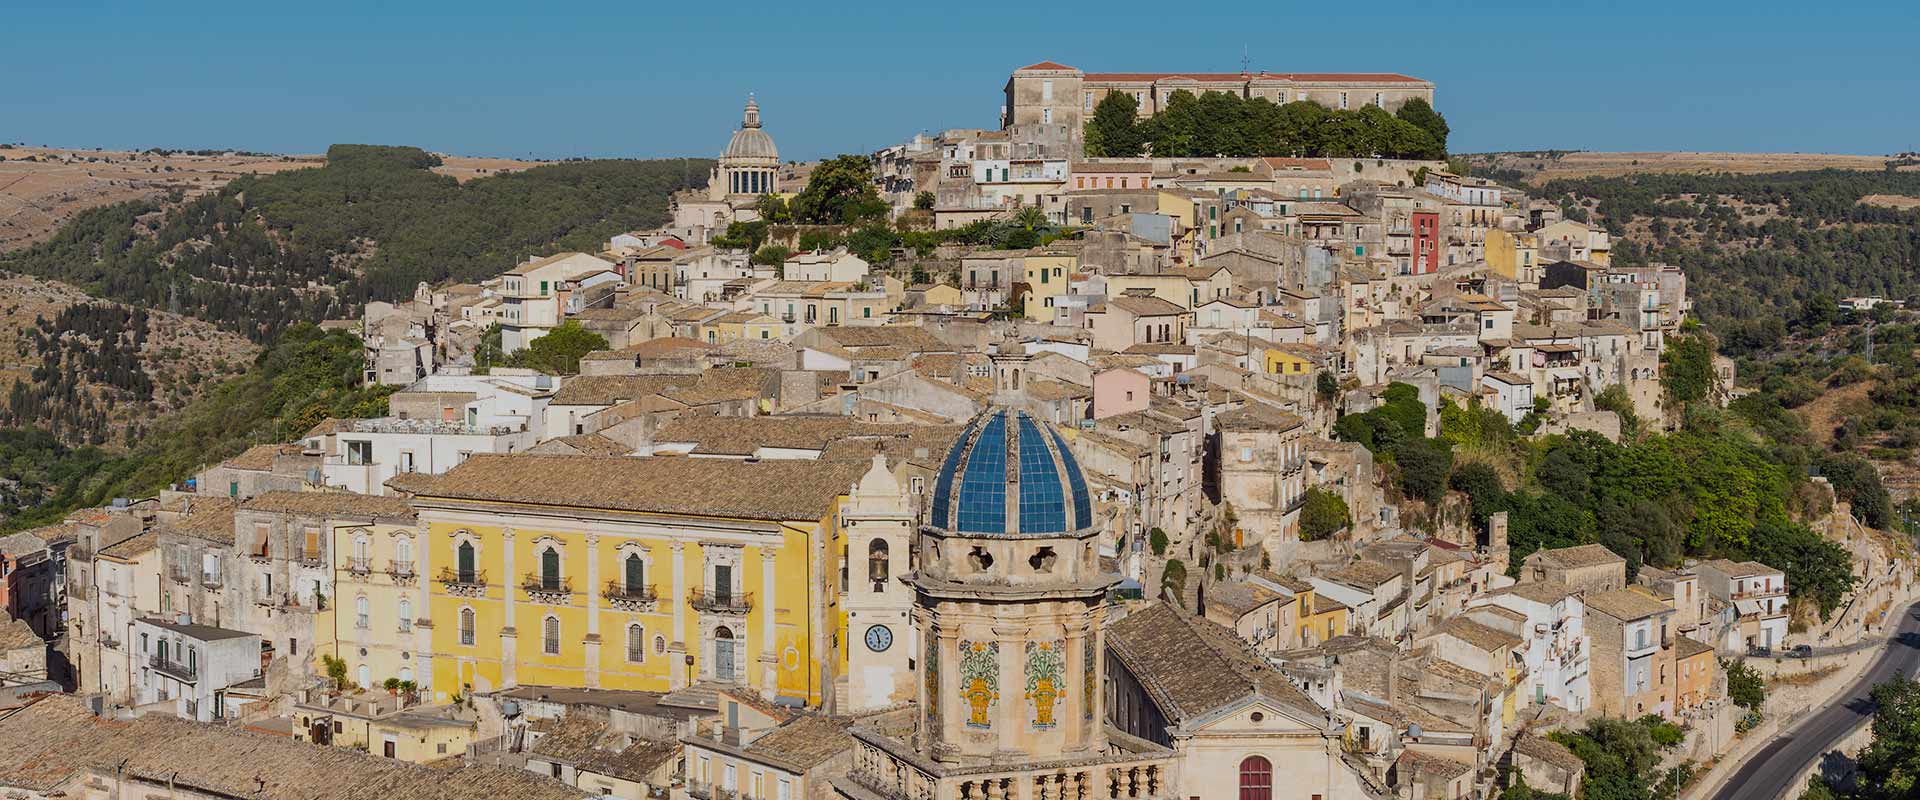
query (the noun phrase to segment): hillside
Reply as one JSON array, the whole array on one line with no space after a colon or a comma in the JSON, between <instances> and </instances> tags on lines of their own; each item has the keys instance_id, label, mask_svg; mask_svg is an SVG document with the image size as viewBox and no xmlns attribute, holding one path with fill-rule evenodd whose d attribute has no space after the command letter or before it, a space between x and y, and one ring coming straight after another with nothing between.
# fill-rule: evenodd
<instances>
[{"instance_id":1,"label":"hillside","mask_svg":"<svg viewBox=\"0 0 1920 800\"><path fill-rule=\"evenodd\" d=\"M156 417L182 408L211 387L244 371L260 351L254 343L201 321L161 311L152 311L96 300L68 284L33 277L0 273L0 392L0 425L45 427L68 444L127 445Z\"/></svg>"},{"instance_id":2,"label":"hillside","mask_svg":"<svg viewBox=\"0 0 1920 800\"><path fill-rule=\"evenodd\" d=\"M1499 175L1501 180L1535 183L1547 180L1658 174L1749 174L1829 169L1880 171L1889 162L1886 156L1789 153L1660 152L1601 152L1548 150L1487 153L1466 155L1476 175Z\"/></svg>"},{"instance_id":3,"label":"hillside","mask_svg":"<svg viewBox=\"0 0 1920 800\"><path fill-rule=\"evenodd\" d=\"M318 166L326 161L322 155L247 154L228 151L125 151L0 145L0 252L20 249L48 238L81 211L131 200L162 198L176 191L189 198L216 191L242 175L263 175ZM462 180L528 169L543 162L443 155L441 164L432 171Z\"/></svg>"},{"instance_id":4,"label":"hillside","mask_svg":"<svg viewBox=\"0 0 1920 800\"><path fill-rule=\"evenodd\" d=\"M196 195L176 187L162 197L127 201L81 211L55 235L0 259L0 269L67 281L96 296L148 308L165 308L205 320L262 343L291 323L352 315L365 300L407 297L419 281L474 281L497 274L527 255L561 249L594 249L612 233L662 224L669 194L705 177L708 162L695 160L566 162L461 180L435 171L447 169L446 160L415 148L336 144L321 166L237 177L217 190ZM473 172L510 168L508 163L472 167Z\"/></svg>"}]
</instances>

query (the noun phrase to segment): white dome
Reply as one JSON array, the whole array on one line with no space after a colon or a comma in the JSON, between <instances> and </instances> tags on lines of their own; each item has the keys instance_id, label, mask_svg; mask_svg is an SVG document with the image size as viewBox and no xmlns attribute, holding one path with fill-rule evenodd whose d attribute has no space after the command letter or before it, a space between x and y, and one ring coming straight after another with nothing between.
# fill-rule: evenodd
<instances>
[{"instance_id":1,"label":"white dome","mask_svg":"<svg viewBox=\"0 0 1920 800\"><path fill-rule=\"evenodd\" d=\"M740 129L734 133L728 145L722 154L722 158L733 159L762 159L778 161L778 153L772 138L764 131L756 127Z\"/></svg>"}]
</instances>

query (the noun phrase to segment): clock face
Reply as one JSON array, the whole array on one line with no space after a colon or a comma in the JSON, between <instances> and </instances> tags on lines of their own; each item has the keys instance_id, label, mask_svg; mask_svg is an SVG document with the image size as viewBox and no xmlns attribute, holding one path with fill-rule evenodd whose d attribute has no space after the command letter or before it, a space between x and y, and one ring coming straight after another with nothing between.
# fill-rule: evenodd
<instances>
[{"instance_id":1,"label":"clock face","mask_svg":"<svg viewBox=\"0 0 1920 800\"><path fill-rule=\"evenodd\" d=\"M893 641L893 635L890 629L884 625L873 625L866 631L864 639L866 646L875 653L884 652L890 647Z\"/></svg>"}]
</instances>

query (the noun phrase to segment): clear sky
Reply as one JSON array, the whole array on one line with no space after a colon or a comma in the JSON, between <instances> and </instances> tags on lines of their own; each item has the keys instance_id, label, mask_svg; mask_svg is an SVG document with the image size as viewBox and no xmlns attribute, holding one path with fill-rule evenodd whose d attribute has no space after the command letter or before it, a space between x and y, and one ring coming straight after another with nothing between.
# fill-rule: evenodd
<instances>
[{"instance_id":1,"label":"clear sky","mask_svg":"<svg viewBox=\"0 0 1920 800\"><path fill-rule=\"evenodd\" d=\"M1050 59L1092 71L1238 71L1244 54L1255 71L1396 71L1434 80L1456 152L1515 149L1792 151L1877 154L1920 148L1920 17L1909 2L1724 2L1720 0L1471 2L1067 3L789 2L500 1L101 3L84 0L0 0L0 141L107 148L227 148L314 153L337 141L408 144L457 154L554 157L712 156L724 145L748 91L757 92L767 127L787 159L868 151L947 127L994 127L1009 71Z\"/></svg>"}]
</instances>

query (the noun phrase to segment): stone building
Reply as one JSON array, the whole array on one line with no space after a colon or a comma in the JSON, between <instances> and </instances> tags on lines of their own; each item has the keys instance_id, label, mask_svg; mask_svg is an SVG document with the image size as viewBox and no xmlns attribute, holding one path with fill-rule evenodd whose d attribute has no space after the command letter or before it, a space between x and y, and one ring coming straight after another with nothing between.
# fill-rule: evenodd
<instances>
[{"instance_id":1,"label":"stone building","mask_svg":"<svg viewBox=\"0 0 1920 800\"><path fill-rule=\"evenodd\" d=\"M916 537L917 567L907 579L914 591L914 635L906 645L920 648L917 707L909 719L855 725L852 767L834 786L847 798L1031 798L1049 800L1076 797L1160 798L1170 796L1168 748L1109 728L1104 711L1102 645L1107 593L1119 578L1102 570L1096 541L1105 526L1096 520L1085 476L1061 435L1023 410L1025 358L995 354L994 405L974 419L948 453L936 481L928 518Z\"/></svg>"},{"instance_id":2,"label":"stone building","mask_svg":"<svg viewBox=\"0 0 1920 800\"><path fill-rule=\"evenodd\" d=\"M729 196L767 194L775 191L779 162L778 151L771 136L762 129L758 104L751 93L744 109L741 127L734 132L712 171L708 185L709 199L716 201L726 200Z\"/></svg>"}]
</instances>

